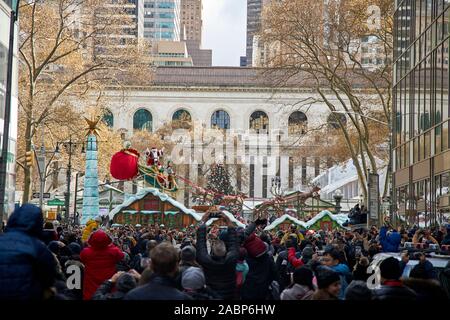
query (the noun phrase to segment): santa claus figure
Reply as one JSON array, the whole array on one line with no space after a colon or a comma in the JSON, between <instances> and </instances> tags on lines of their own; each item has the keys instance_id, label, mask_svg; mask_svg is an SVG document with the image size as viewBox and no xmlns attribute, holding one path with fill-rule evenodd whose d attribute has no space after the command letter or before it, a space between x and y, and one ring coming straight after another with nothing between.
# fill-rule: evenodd
<instances>
[{"instance_id":1,"label":"santa claus figure","mask_svg":"<svg viewBox=\"0 0 450 320\"><path fill-rule=\"evenodd\" d=\"M152 147L151 150L147 149L145 153L146 156L147 166L161 166L160 159L163 155L163 150L160 150L155 147Z\"/></svg>"}]
</instances>

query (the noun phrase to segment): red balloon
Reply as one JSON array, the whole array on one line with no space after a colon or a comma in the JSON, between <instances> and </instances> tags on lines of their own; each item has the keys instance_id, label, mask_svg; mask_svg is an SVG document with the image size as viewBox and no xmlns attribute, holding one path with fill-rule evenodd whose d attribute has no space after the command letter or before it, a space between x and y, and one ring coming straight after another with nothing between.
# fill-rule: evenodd
<instances>
[{"instance_id":1,"label":"red balloon","mask_svg":"<svg viewBox=\"0 0 450 320\"><path fill-rule=\"evenodd\" d=\"M114 154L111 160L110 167L110 172L112 176L116 179L121 180L129 180L137 176L138 172L138 162L139 158L135 153L125 150L126 151L121 151Z\"/></svg>"}]
</instances>

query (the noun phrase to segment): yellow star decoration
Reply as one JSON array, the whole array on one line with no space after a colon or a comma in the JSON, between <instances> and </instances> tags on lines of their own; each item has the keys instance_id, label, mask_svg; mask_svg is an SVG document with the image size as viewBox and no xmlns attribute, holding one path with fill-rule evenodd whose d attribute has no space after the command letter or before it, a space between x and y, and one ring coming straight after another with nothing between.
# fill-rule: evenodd
<instances>
[{"instance_id":1,"label":"yellow star decoration","mask_svg":"<svg viewBox=\"0 0 450 320\"><path fill-rule=\"evenodd\" d=\"M88 125L88 131L86 135L87 137L89 134L93 134L99 137L101 137L100 136L99 132L101 131L98 127L97 129L97 125L101 118L97 116L94 120L94 118L89 119L86 117L84 117Z\"/></svg>"}]
</instances>

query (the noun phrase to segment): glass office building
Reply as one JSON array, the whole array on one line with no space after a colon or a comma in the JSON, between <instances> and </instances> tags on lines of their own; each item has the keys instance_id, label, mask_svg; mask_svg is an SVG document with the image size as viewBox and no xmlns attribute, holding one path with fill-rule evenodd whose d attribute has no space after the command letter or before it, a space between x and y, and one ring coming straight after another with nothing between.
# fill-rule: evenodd
<instances>
[{"instance_id":1,"label":"glass office building","mask_svg":"<svg viewBox=\"0 0 450 320\"><path fill-rule=\"evenodd\" d=\"M150 40L159 40L180 41L180 0L144 0L144 37Z\"/></svg>"},{"instance_id":2,"label":"glass office building","mask_svg":"<svg viewBox=\"0 0 450 320\"><path fill-rule=\"evenodd\" d=\"M446 223L450 212L450 178L449 93L448 89L449 79L449 32L450 0L397 0L394 18L393 132L394 186L394 201L399 214L409 222L425 224Z\"/></svg>"}]
</instances>

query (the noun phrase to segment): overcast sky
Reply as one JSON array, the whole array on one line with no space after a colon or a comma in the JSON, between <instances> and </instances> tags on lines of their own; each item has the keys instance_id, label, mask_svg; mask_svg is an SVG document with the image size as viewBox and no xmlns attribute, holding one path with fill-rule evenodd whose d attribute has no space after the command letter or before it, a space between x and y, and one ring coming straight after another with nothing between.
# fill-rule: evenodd
<instances>
[{"instance_id":1,"label":"overcast sky","mask_svg":"<svg viewBox=\"0 0 450 320\"><path fill-rule=\"evenodd\" d=\"M213 56L212 61L214 66L239 66L240 62L240 56L245 56L246 38L246 0L203 0L203 48L213 50Z\"/></svg>"}]
</instances>

